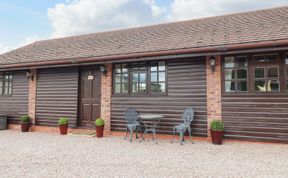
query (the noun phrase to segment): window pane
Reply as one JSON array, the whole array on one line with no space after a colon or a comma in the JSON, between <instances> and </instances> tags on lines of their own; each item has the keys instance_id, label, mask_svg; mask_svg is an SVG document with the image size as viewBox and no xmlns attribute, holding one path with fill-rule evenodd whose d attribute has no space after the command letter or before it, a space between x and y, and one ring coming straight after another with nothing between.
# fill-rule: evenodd
<instances>
[{"instance_id":1,"label":"window pane","mask_svg":"<svg viewBox=\"0 0 288 178\"><path fill-rule=\"evenodd\" d=\"M165 62L159 62L159 71L165 71L166 69Z\"/></svg>"},{"instance_id":2,"label":"window pane","mask_svg":"<svg viewBox=\"0 0 288 178\"><path fill-rule=\"evenodd\" d=\"M280 84L279 86L279 80L268 80L267 83L267 91L279 91L280 87L279 88Z\"/></svg>"},{"instance_id":3,"label":"window pane","mask_svg":"<svg viewBox=\"0 0 288 178\"><path fill-rule=\"evenodd\" d=\"M235 67L235 64L234 57L225 57L225 68L231 68Z\"/></svg>"},{"instance_id":4,"label":"window pane","mask_svg":"<svg viewBox=\"0 0 288 178\"><path fill-rule=\"evenodd\" d=\"M122 64L122 73L128 73L128 65L126 64Z\"/></svg>"},{"instance_id":5,"label":"window pane","mask_svg":"<svg viewBox=\"0 0 288 178\"><path fill-rule=\"evenodd\" d=\"M247 77L247 70L245 69L239 69L241 70L237 70L237 78L240 79L246 79Z\"/></svg>"},{"instance_id":6,"label":"window pane","mask_svg":"<svg viewBox=\"0 0 288 178\"><path fill-rule=\"evenodd\" d=\"M158 86L157 82L151 82L151 89L150 87L151 91L152 92L158 92Z\"/></svg>"},{"instance_id":7,"label":"window pane","mask_svg":"<svg viewBox=\"0 0 288 178\"><path fill-rule=\"evenodd\" d=\"M165 72L159 72L159 82L165 82Z\"/></svg>"},{"instance_id":8,"label":"window pane","mask_svg":"<svg viewBox=\"0 0 288 178\"><path fill-rule=\"evenodd\" d=\"M266 56L266 60L267 62L272 61L276 61L278 57L278 55L276 54L269 54L267 55Z\"/></svg>"},{"instance_id":9,"label":"window pane","mask_svg":"<svg viewBox=\"0 0 288 178\"><path fill-rule=\"evenodd\" d=\"M159 92L166 92L166 87L165 83L159 83Z\"/></svg>"},{"instance_id":10,"label":"window pane","mask_svg":"<svg viewBox=\"0 0 288 178\"><path fill-rule=\"evenodd\" d=\"M225 91L228 92L235 92L235 82L233 81L225 81Z\"/></svg>"},{"instance_id":11,"label":"window pane","mask_svg":"<svg viewBox=\"0 0 288 178\"><path fill-rule=\"evenodd\" d=\"M117 73L121 73L121 66L122 65L118 64L116 65L115 66L115 72Z\"/></svg>"},{"instance_id":12,"label":"window pane","mask_svg":"<svg viewBox=\"0 0 288 178\"><path fill-rule=\"evenodd\" d=\"M133 73L132 76L132 81L134 82L138 82L139 81L139 77L138 73Z\"/></svg>"},{"instance_id":13,"label":"window pane","mask_svg":"<svg viewBox=\"0 0 288 178\"><path fill-rule=\"evenodd\" d=\"M237 67L240 68L247 67L247 60L246 56L240 56L242 57L237 57Z\"/></svg>"},{"instance_id":14,"label":"window pane","mask_svg":"<svg viewBox=\"0 0 288 178\"><path fill-rule=\"evenodd\" d=\"M150 70L153 71L157 71L157 63L151 63L151 65Z\"/></svg>"},{"instance_id":15,"label":"window pane","mask_svg":"<svg viewBox=\"0 0 288 178\"><path fill-rule=\"evenodd\" d=\"M266 91L266 88L265 81L255 81L255 91L264 92Z\"/></svg>"},{"instance_id":16,"label":"window pane","mask_svg":"<svg viewBox=\"0 0 288 178\"><path fill-rule=\"evenodd\" d=\"M146 73L141 73L139 74L140 76L140 82L146 82Z\"/></svg>"},{"instance_id":17,"label":"window pane","mask_svg":"<svg viewBox=\"0 0 288 178\"><path fill-rule=\"evenodd\" d=\"M146 69L146 63L139 63L139 69L143 70Z\"/></svg>"},{"instance_id":18,"label":"window pane","mask_svg":"<svg viewBox=\"0 0 288 178\"><path fill-rule=\"evenodd\" d=\"M121 91L121 84L115 84L115 87L114 92L116 93L120 93Z\"/></svg>"},{"instance_id":19,"label":"window pane","mask_svg":"<svg viewBox=\"0 0 288 178\"><path fill-rule=\"evenodd\" d=\"M128 74L122 74L122 83L127 83L128 81Z\"/></svg>"},{"instance_id":20,"label":"window pane","mask_svg":"<svg viewBox=\"0 0 288 178\"><path fill-rule=\"evenodd\" d=\"M247 81L238 81L237 84L237 90L240 91L247 91Z\"/></svg>"},{"instance_id":21,"label":"window pane","mask_svg":"<svg viewBox=\"0 0 288 178\"><path fill-rule=\"evenodd\" d=\"M115 83L120 83L121 81L121 74L116 74L115 77Z\"/></svg>"},{"instance_id":22,"label":"window pane","mask_svg":"<svg viewBox=\"0 0 288 178\"><path fill-rule=\"evenodd\" d=\"M128 93L128 83L124 84L122 84L122 93Z\"/></svg>"},{"instance_id":23,"label":"window pane","mask_svg":"<svg viewBox=\"0 0 288 178\"><path fill-rule=\"evenodd\" d=\"M140 83L140 85L139 92L143 92L141 93L146 92L146 83Z\"/></svg>"},{"instance_id":24,"label":"window pane","mask_svg":"<svg viewBox=\"0 0 288 178\"><path fill-rule=\"evenodd\" d=\"M255 55L254 58L254 62L265 62L265 58L264 55Z\"/></svg>"},{"instance_id":25,"label":"window pane","mask_svg":"<svg viewBox=\"0 0 288 178\"><path fill-rule=\"evenodd\" d=\"M157 74L158 73L155 72L151 73L151 82L157 82Z\"/></svg>"},{"instance_id":26,"label":"window pane","mask_svg":"<svg viewBox=\"0 0 288 178\"><path fill-rule=\"evenodd\" d=\"M255 72L254 77L257 78L265 78L265 72L264 68L255 68Z\"/></svg>"},{"instance_id":27,"label":"window pane","mask_svg":"<svg viewBox=\"0 0 288 178\"><path fill-rule=\"evenodd\" d=\"M132 83L132 93L138 93L138 83Z\"/></svg>"},{"instance_id":28,"label":"window pane","mask_svg":"<svg viewBox=\"0 0 288 178\"><path fill-rule=\"evenodd\" d=\"M270 77L278 77L278 67L271 67L267 68L267 76Z\"/></svg>"},{"instance_id":29,"label":"window pane","mask_svg":"<svg viewBox=\"0 0 288 178\"><path fill-rule=\"evenodd\" d=\"M225 80L228 80L235 79L235 70L231 69L226 69L225 72Z\"/></svg>"}]
</instances>

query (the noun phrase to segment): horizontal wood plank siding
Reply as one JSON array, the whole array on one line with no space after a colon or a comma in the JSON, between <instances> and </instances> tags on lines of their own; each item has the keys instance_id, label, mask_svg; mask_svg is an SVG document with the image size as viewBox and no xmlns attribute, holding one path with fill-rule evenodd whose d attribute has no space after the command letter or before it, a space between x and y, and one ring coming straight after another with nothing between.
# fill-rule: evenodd
<instances>
[{"instance_id":1,"label":"horizontal wood plank siding","mask_svg":"<svg viewBox=\"0 0 288 178\"><path fill-rule=\"evenodd\" d=\"M168 96L112 96L112 106L111 127L113 131L124 131L125 127L124 112L127 107L135 107L141 114L150 113L161 114L165 116L161 121L158 128L158 133L172 134L172 127L181 122L180 119L182 113L185 108L190 106L195 109L195 119L192 125L192 131L195 136L200 136L207 137L207 119L206 86L206 82L205 59L201 59L188 59L171 61L167 62Z\"/></svg>"},{"instance_id":2,"label":"horizontal wood plank siding","mask_svg":"<svg viewBox=\"0 0 288 178\"><path fill-rule=\"evenodd\" d=\"M20 120L21 115L27 115L28 113L28 105L29 87L29 83L28 79L26 75L26 71L14 71L13 74L13 81L12 96L0 96L0 114L7 114L9 123L16 124L14 123L19 123L19 118Z\"/></svg>"},{"instance_id":3,"label":"horizontal wood plank siding","mask_svg":"<svg viewBox=\"0 0 288 178\"><path fill-rule=\"evenodd\" d=\"M37 90L36 111L36 125L51 126L57 126L58 119L61 117L69 117L69 127L77 127L78 87L78 68L58 68L56 69L40 69L38 72Z\"/></svg>"},{"instance_id":4,"label":"horizontal wood plank siding","mask_svg":"<svg viewBox=\"0 0 288 178\"><path fill-rule=\"evenodd\" d=\"M225 138L238 139L243 139L269 141L281 141L288 142L288 94L284 95L250 94L251 95L234 96L232 95L228 96L222 95L222 117L225 124Z\"/></svg>"}]
</instances>

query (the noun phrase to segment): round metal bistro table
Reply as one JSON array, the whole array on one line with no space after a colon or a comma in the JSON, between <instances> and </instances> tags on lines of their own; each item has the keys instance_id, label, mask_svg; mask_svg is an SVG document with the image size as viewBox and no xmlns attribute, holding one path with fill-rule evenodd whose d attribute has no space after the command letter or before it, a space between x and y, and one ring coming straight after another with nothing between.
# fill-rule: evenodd
<instances>
[{"instance_id":1,"label":"round metal bistro table","mask_svg":"<svg viewBox=\"0 0 288 178\"><path fill-rule=\"evenodd\" d=\"M142 114L137 117L139 117L141 124L142 122L145 128L144 135L140 141L141 142L146 139L145 138L146 134L150 132L153 133L153 139L156 144L158 143L156 139L156 128L158 124L160 121L160 119L164 117L163 115L155 114Z\"/></svg>"}]
</instances>

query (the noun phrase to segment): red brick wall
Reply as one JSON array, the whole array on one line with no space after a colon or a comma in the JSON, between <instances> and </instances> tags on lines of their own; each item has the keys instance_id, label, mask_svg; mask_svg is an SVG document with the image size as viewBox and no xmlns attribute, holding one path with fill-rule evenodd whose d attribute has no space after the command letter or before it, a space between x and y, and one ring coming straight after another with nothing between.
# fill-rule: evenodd
<instances>
[{"instance_id":1,"label":"red brick wall","mask_svg":"<svg viewBox=\"0 0 288 178\"><path fill-rule=\"evenodd\" d=\"M28 114L31 119L32 123L35 124L36 105L36 91L37 75L37 70L31 70L31 74L33 75L33 80L29 79L29 95L28 110Z\"/></svg>"},{"instance_id":2,"label":"red brick wall","mask_svg":"<svg viewBox=\"0 0 288 178\"><path fill-rule=\"evenodd\" d=\"M101 77L101 119L102 117L105 121L105 133L108 134L110 133L111 129L110 123L111 117L111 102L112 84L112 64L108 64L107 66L106 64L107 73L106 75L102 74Z\"/></svg>"},{"instance_id":3,"label":"red brick wall","mask_svg":"<svg viewBox=\"0 0 288 178\"><path fill-rule=\"evenodd\" d=\"M207 55L206 60L206 69L207 89L207 120L208 124L207 125L208 137L210 137L210 121L214 119L218 119L221 120L221 56L215 56L216 60L215 70L216 71L212 72L209 58L211 57Z\"/></svg>"}]
</instances>

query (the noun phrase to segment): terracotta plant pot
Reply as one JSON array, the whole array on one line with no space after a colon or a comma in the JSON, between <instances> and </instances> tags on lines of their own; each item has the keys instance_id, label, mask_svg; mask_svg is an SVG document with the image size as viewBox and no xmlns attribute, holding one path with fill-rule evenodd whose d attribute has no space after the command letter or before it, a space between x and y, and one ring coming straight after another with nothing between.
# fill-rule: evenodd
<instances>
[{"instance_id":1,"label":"terracotta plant pot","mask_svg":"<svg viewBox=\"0 0 288 178\"><path fill-rule=\"evenodd\" d=\"M104 129L104 125L102 126L96 126L96 134L98 138L99 138L103 137Z\"/></svg>"},{"instance_id":2,"label":"terracotta plant pot","mask_svg":"<svg viewBox=\"0 0 288 178\"><path fill-rule=\"evenodd\" d=\"M60 134L65 135L67 134L68 126L68 124L64 124L66 125L59 125L60 133Z\"/></svg>"},{"instance_id":3,"label":"terracotta plant pot","mask_svg":"<svg viewBox=\"0 0 288 178\"><path fill-rule=\"evenodd\" d=\"M31 123L23 123L22 121L21 126L21 131L24 132L29 132L30 124Z\"/></svg>"},{"instance_id":4,"label":"terracotta plant pot","mask_svg":"<svg viewBox=\"0 0 288 178\"><path fill-rule=\"evenodd\" d=\"M212 139L212 143L216 145L222 145L223 136L224 132L222 131L218 131L210 130Z\"/></svg>"}]
</instances>

